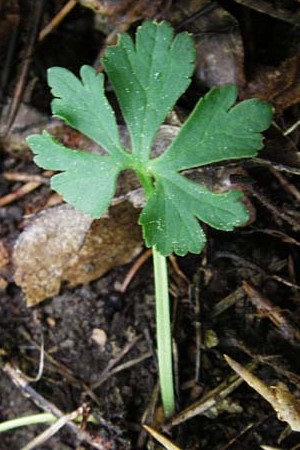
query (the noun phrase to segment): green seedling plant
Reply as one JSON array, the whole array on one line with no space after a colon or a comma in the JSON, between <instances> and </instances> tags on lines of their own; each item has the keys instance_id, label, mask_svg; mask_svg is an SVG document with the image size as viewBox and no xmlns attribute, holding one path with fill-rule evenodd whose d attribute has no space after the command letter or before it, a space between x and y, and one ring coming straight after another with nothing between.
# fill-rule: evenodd
<instances>
[{"instance_id":1,"label":"green seedling plant","mask_svg":"<svg viewBox=\"0 0 300 450\"><path fill-rule=\"evenodd\" d=\"M80 79L64 68L52 67L48 72L48 82L53 94L52 113L72 127L90 138L107 151L106 156L67 148L58 142L46 131L39 135L31 135L27 141L35 155L34 161L42 168L61 172L52 177L50 186L76 208L94 218L100 218L108 208L114 196L118 176L121 171L128 169L134 170L145 192L146 202L139 218L146 246L153 248L153 255L156 303L158 359L159 373L163 407L167 417L173 414L175 406L173 384L170 316L166 257L172 253L183 256L189 252L199 254L207 241L199 220L219 230L228 231L247 222L249 213L242 201L243 193L235 189L220 193L212 192L203 185L190 180L181 172L220 161L254 157L262 147L262 132L268 128L272 119L272 109L270 105L257 99L250 99L237 104L237 88L231 85L212 89L199 101L173 141L160 156L154 158L151 153L153 142L160 127L178 99L189 86L194 67L195 50L192 37L187 33L176 34L168 23L147 22L138 28L134 41L128 34L121 35L116 46L108 47L101 62L117 98L130 135L131 148L125 148L121 143L114 112L104 94L104 75L87 66L83 66L80 71Z\"/></svg>"}]
</instances>

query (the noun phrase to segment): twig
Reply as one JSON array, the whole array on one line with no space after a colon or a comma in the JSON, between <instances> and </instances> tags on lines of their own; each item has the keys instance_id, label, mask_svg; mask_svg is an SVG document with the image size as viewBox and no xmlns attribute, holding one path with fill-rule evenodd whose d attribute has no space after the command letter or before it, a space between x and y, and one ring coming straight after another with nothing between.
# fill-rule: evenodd
<instances>
[{"instance_id":1,"label":"twig","mask_svg":"<svg viewBox=\"0 0 300 450\"><path fill-rule=\"evenodd\" d=\"M170 422L171 426L179 425L181 423L207 411L216 405L234 391L238 387L239 387L242 381L237 375L229 377L222 383L214 389L210 391L204 396L174 417ZM252 368L255 367L255 363L248 366ZM169 427L169 424L166 426Z\"/></svg>"},{"instance_id":2,"label":"twig","mask_svg":"<svg viewBox=\"0 0 300 450\"><path fill-rule=\"evenodd\" d=\"M42 376L44 368L44 359L45 355L44 346L44 336L42 331L41 338L41 345L39 349L40 351L40 355L38 372L36 376L34 377L30 377L26 375L22 375L30 382L36 382L40 380Z\"/></svg>"},{"instance_id":3,"label":"twig","mask_svg":"<svg viewBox=\"0 0 300 450\"><path fill-rule=\"evenodd\" d=\"M7 122L5 134L8 134L17 114L20 104L22 100L29 70L31 63L35 45L37 38L39 26L44 8L45 0L41 0L35 3L36 7L34 22L29 39L28 45L24 52L23 61L19 77L14 91L13 98L12 102L9 109Z\"/></svg>"},{"instance_id":4,"label":"twig","mask_svg":"<svg viewBox=\"0 0 300 450\"><path fill-rule=\"evenodd\" d=\"M94 390L100 386L105 381L111 376L111 372L112 370L119 362L136 344L141 338L141 336L136 336L132 341L127 344L117 357L111 360L110 361L106 367L99 376L97 381L91 384L90 387L93 391Z\"/></svg>"},{"instance_id":5,"label":"twig","mask_svg":"<svg viewBox=\"0 0 300 450\"><path fill-rule=\"evenodd\" d=\"M107 375L108 376L104 379L103 380L101 384L105 382L108 378L115 374L128 369L134 366L151 357L152 357L152 353L153 352L149 351L140 356L117 366L112 369Z\"/></svg>"},{"instance_id":6,"label":"twig","mask_svg":"<svg viewBox=\"0 0 300 450\"><path fill-rule=\"evenodd\" d=\"M288 182L288 180L278 171L271 167L270 166L270 170L273 175L278 181L285 190L291 194L299 203L300 199L300 193L296 186Z\"/></svg>"},{"instance_id":7,"label":"twig","mask_svg":"<svg viewBox=\"0 0 300 450\"><path fill-rule=\"evenodd\" d=\"M231 338L230 343L231 341L231 346L236 348L247 354L247 355L257 363L259 363L270 366L276 373L288 379L292 383L296 385L300 385L300 376L294 373L287 369L286 363L281 356L273 355L267 355L257 354L256 350L250 349L243 341L235 339L236 338Z\"/></svg>"},{"instance_id":8,"label":"twig","mask_svg":"<svg viewBox=\"0 0 300 450\"><path fill-rule=\"evenodd\" d=\"M55 434L64 426L70 421L72 421L77 418L83 414L83 407L80 407L75 411L71 413L67 414L63 416L59 419L52 425L39 435L36 437L31 441L24 447L20 450L32 450L36 448L38 446L43 444Z\"/></svg>"},{"instance_id":9,"label":"twig","mask_svg":"<svg viewBox=\"0 0 300 450\"><path fill-rule=\"evenodd\" d=\"M250 184L245 185L245 186L250 193L269 211L271 212L276 223L280 225L279 219L283 220L291 226L298 230L300 229L300 225L298 221L283 211L278 208L272 203L270 199L265 196L262 192L255 188L249 183Z\"/></svg>"},{"instance_id":10,"label":"twig","mask_svg":"<svg viewBox=\"0 0 300 450\"><path fill-rule=\"evenodd\" d=\"M47 177L53 176L54 172L52 171L46 171L41 175L35 175L26 173L12 172L4 172L3 175L4 178L9 181L34 182L33 181L42 183L49 184L49 180Z\"/></svg>"},{"instance_id":11,"label":"twig","mask_svg":"<svg viewBox=\"0 0 300 450\"><path fill-rule=\"evenodd\" d=\"M269 387L265 384L248 370L227 355L223 356L232 369L251 387L262 396L265 400L269 402L277 414L278 419L288 423L293 431L300 431L300 400L294 397L283 383L278 384L277 386Z\"/></svg>"},{"instance_id":12,"label":"twig","mask_svg":"<svg viewBox=\"0 0 300 450\"><path fill-rule=\"evenodd\" d=\"M194 308L194 313L195 317L194 318L193 323L195 330L195 341L196 345L195 360L195 382L198 383L200 382L201 364L201 358L202 330L201 315L200 292L199 286L200 284L200 280L199 278L200 274L197 274L194 280L190 294L192 304Z\"/></svg>"},{"instance_id":13,"label":"twig","mask_svg":"<svg viewBox=\"0 0 300 450\"><path fill-rule=\"evenodd\" d=\"M293 343L299 342L300 338L300 330L285 317L282 311L279 307L275 307L269 299L264 296L252 285L248 282L244 281L243 284L243 288L247 294L249 299L256 307L261 314L269 318L276 327L281 336L285 339Z\"/></svg>"},{"instance_id":14,"label":"twig","mask_svg":"<svg viewBox=\"0 0 300 450\"><path fill-rule=\"evenodd\" d=\"M284 131L283 135L286 136L294 131L300 124L300 120L299 120L296 122L290 127L286 130Z\"/></svg>"},{"instance_id":15,"label":"twig","mask_svg":"<svg viewBox=\"0 0 300 450\"><path fill-rule=\"evenodd\" d=\"M246 234L261 233L269 235L277 239L280 239L282 242L298 246L300 246L300 242L290 236L286 234L281 231L273 229L269 229L265 228L265 229L256 228L246 232L245 230L244 234Z\"/></svg>"},{"instance_id":16,"label":"twig","mask_svg":"<svg viewBox=\"0 0 300 450\"><path fill-rule=\"evenodd\" d=\"M157 431L153 428L147 425L143 425L143 428L155 439L167 450L179 450L181 449L163 435Z\"/></svg>"},{"instance_id":17,"label":"twig","mask_svg":"<svg viewBox=\"0 0 300 450\"><path fill-rule=\"evenodd\" d=\"M75 6L76 6L77 2L76 0L69 0L63 7L52 19L40 32L39 35L38 40L41 41L49 34L55 30L64 19L72 10Z\"/></svg>"},{"instance_id":18,"label":"twig","mask_svg":"<svg viewBox=\"0 0 300 450\"><path fill-rule=\"evenodd\" d=\"M134 263L127 274L120 287L119 290L121 293L125 293L129 285L137 273L145 262L151 257L152 253L152 249L148 249L141 255L139 257Z\"/></svg>"},{"instance_id":19,"label":"twig","mask_svg":"<svg viewBox=\"0 0 300 450\"><path fill-rule=\"evenodd\" d=\"M172 253L169 257L169 260L173 269L178 276L188 285L190 284L190 282L184 273L183 273L178 264L176 258Z\"/></svg>"},{"instance_id":20,"label":"twig","mask_svg":"<svg viewBox=\"0 0 300 450\"><path fill-rule=\"evenodd\" d=\"M159 396L159 383L157 382L152 390L150 402L144 412L142 416L141 423L143 424L147 422L149 423L153 423L154 419L155 411ZM136 446L137 450L140 450L146 448L147 434L144 429L141 429L140 433L137 440Z\"/></svg>"},{"instance_id":21,"label":"twig","mask_svg":"<svg viewBox=\"0 0 300 450\"><path fill-rule=\"evenodd\" d=\"M240 286L234 291L218 302L214 307L210 315L210 316L213 320L223 313L228 309L244 298L245 294L244 290L243 290L242 286ZM255 279L258 279L258 276L256 275Z\"/></svg>"},{"instance_id":22,"label":"twig","mask_svg":"<svg viewBox=\"0 0 300 450\"><path fill-rule=\"evenodd\" d=\"M61 418L65 415L53 404L47 400L30 386L26 379L23 376L20 370L13 367L10 363L6 363L3 370L9 377L15 386L19 388L24 396L31 399L36 406L44 411L52 413L56 417ZM78 439L84 441L88 443L94 448L101 450L105 450L105 448L110 448L104 446L106 438L101 438L102 442L97 443L93 442L92 437L85 431L81 430L71 421L67 421L66 426L75 433Z\"/></svg>"},{"instance_id":23,"label":"twig","mask_svg":"<svg viewBox=\"0 0 300 450\"><path fill-rule=\"evenodd\" d=\"M41 183L42 182L32 181L25 184L18 189L14 192L8 194L0 198L0 207L6 206L7 205L25 196L29 193L38 188L41 184Z\"/></svg>"},{"instance_id":24,"label":"twig","mask_svg":"<svg viewBox=\"0 0 300 450\"><path fill-rule=\"evenodd\" d=\"M253 428L254 424L255 423L250 423L245 427L235 436L231 439L230 440L226 445L221 448L221 450L226 450L232 446L234 444L244 435L251 429Z\"/></svg>"}]
</instances>

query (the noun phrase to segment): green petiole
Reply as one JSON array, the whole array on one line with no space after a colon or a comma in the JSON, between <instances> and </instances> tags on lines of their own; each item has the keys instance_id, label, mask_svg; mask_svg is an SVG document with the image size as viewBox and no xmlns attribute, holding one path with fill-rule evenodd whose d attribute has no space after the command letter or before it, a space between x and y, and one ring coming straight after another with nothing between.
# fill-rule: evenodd
<instances>
[{"instance_id":1,"label":"green petiole","mask_svg":"<svg viewBox=\"0 0 300 450\"><path fill-rule=\"evenodd\" d=\"M167 259L153 245L152 249L153 259L154 277L156 316L157 353L158 363L159 378L162 401L165 416L168 418L172 416L175 410L174 390L173 379L172 354L172 339L170 313L169 294L168 272L167 267ZM153 183L151 177L144 173L138 172L139 178L144 189L147 200L149 199L154 189Z\"/></svg>"},{"instance_id":2,"label":"green petiole","mask_svg":"<svg viewBox=\"0 0 300 450\"><path fill-rule=\"evenodd\" d=\"M155 286L156 308L157 339L159 376L162 400L164 411L167 418L173 415L175 408L172 363L172 343L171 326L169 300L168 277L167 264L166 257L162 256L153 246L153 256L154 274Z\"/></svg>"}]
</instances>

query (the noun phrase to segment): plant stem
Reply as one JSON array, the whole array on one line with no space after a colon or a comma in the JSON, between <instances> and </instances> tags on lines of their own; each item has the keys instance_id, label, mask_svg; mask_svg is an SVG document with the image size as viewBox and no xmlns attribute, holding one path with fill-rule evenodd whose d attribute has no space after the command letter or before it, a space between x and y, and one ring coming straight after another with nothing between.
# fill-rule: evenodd
<instances>
[{"instance_id":1,"label":"plant stem","mask_svg":"<svg viewBox=\"0 0 300 450\"><path fill-rule=\"evenodd\" d=\"M167 418L173 415L175 408L172 360L172 339L170 313L168 276L166 257L163 256L152 246L153 254L154 277L155 289L156 317L157 333L157 345L158 363L160 387L164 412ZM141 172L137 172L148 200L153 192L153 182L150 176Z\"/></svg>"},{"instance_id":2,"label":"plant stem","mask_svg":"<svg viewBox=\"0 0 300 450\"><path fill-rule=\"evenodd\" d=\"M58 420L57 419L56 417L50 413L40 413L42 414L28 415L30 416L21 417L14 419L13 419L0 423L0 433L8 431L11 431L12 429L21 427L26 426L30 426L35 424L48 423L52 423Z\"/></svg>"},{"instance_id":3,"label":"plant stem","mask_svg":"<svg viewBox=\"0 0 300 450\"><path fill-rule=\"evenodd\" d=\"M155 286L156 308L157 338L159 376L162 400L165 416L169 417L173 415L175 408L172 363L172 343L171 332L170 309L169 300L168 277L166 257L162 256L153 246L153 256L154 272Z\"/></svg>"},{"instance_id":4,"label":"plant stem","mask_svg":"<svg viewBox=\"0 0 300 450\"><path fill-rule=\"evenodd\" d=\"M0 424L0 433L10 431L16 428L27 426L31 426L36 424L49 423L49 424L54 423L59 419L51 413L39 413L41 414L36 414L17 418L5 421ZM89 416L88 421L99 426L99 422L93 416ZM82 415L73 420L80 423L82 420Z\"/></svg>"}]
</instances>

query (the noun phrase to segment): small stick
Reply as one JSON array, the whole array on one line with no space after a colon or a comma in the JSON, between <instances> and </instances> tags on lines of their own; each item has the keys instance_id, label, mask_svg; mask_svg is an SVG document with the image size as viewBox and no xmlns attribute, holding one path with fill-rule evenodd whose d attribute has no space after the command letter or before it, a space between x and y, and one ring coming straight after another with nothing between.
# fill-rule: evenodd
<instances>
[{"instance_id":1,"label":"small stick","mask_svg":"<svg viewBox=\"0 0 300 450\"><path fill-rule=\"evenodd\" d=\"M141 336L136 336L132 341L127 344L117 357L111 360L106 367L99 376L97 381L95 382L90 385L90 389L95 390L99 386L105 381L106 381L111 374L112 369L116 366L119 362L136 344L141 338Z\"/></svg>"},{"instance_id":2,"label":"small stick","mask_svg":"<svg viewBox=\"0 0 300 450\"><path fill-rule=\"evenodd\" d=\"M129 285L140 269L145 262L149 259L152 254L152 249L150 248L145 251L135 262L130 269L122 283L121 288L120 286L119 290L121 293L125 293ZM181 270L178 265L176 259L173 254L169 258L169 259L174 270L177 275L187 283L189 283L189 281L185 275Z\"/></svg>"},{"instance_id":3,"label":"small stick","mask_svg":"<svg viewBox=\"0 0 300 450\"><path fill-rule=\"evenodd\" d=\"M277 328L283 338L288 340L294 343L300 340L300 330L288 320L284 315L282 311L279 307L275 307L269 299L265 297L252 285L248 282L244 281L243 284L243 288L247 294L250 301L255 305L259 312L268 317Z\"/></svg>"},{"instance_id":4,"label":"small stick","mask_svg":"<svg viewBox=\"0 0 300 450\"><path fill-rule=\"evenodd\" d=\"M3 370L9 377L15 386L19 388L25 397L30 398L36 406L44 411L52 413L55 417L60 418L64 417L64 414L53 404L47 400L30 386L26 379L23 376L20 370L13 367L10 363L6 363ZM100 450L104 450L105 448L104 444L98 443L93 442L92 437L85 431L81 430L71 421L67 421L66 426L74 432L80 440L88 443L94 448Z\"/></svg>"},{"instance_id":5,"label":"small stick","mask_svg":"<svg viewBox=\"0 0 300 450\"><path fill-rule=\"evenodd\" d=\"M6 136L9 132L13 124L15 119L21 102L24 94L24 91L33 55L38 33L38 30L45 4L45 0L41 0L35 3L36 7L34 20L34 24L32 28L31 33L28 44L24 52L23 61L17 83L14 90L12 102L9 108L8 116L5 133Z\"/></svg>"},{"instance_id":6,"label":"small stick","mask_svg":"<svg viewBox=\"0 0 300 450\"><path fill-rule=\"evenodd\" d=\"M146 352L140 356L117 366L112 369L107 375L107 377L103 380L101 384L107 380L110 377L115 374L128 369L153 356L152 351L147 351L149 352Z\"/></svg>"},{"instance_id":7,"label":"small stick","mask_svg":"<svg viewBox=\"0 0 300 450\"><path fill-rule=\"evenodd\" d=\"M23 374L24 378L25 378L30 382L36 382L40 380L43 374L44 368L44 358L45 354L44 347L44 336L42 332L41 337L41 345L39 349L40 353L39 366L37 375L34 377L30 377Z\"/></svg>"},{"instance_id":8,"label":"small stick","mask_svg":"<svg viewBox=\"0 0 300 450\"><path fill-rule=\"evenodd\" d=\"M275 274L273 274L269 277L275 280L280 283L297 290L300 290L300 286L299 285L292 282L286 279Z\"/></svg>"},{"instance_id":9,"label":"small stick","mask_svg":"<svg viewBox=\"0 0 300 450\"><path fill-rule=\"evenodd\" d=\"M152 391L150 401L142 416L141 423L143 424L146 422L154 423L153 422L155 414L155 411L159 396L159 383L157 382L154 387ZM148 436L144 429L141 429L137 440L136 447L137 450L141 450L145 448L146 448L146 442L148 438Z\"/></svg>"},{"instance_id":10,"label":"small stick","mask_svg":"<svg viewBox=\"0 0 300 450\"><path fill-rule=\"evenodd\" d=\"M250 182L246 187L253 196L269 211L270 211L273 216L275 222L279 225L280 225L280 223L279 219L283 220L291 226L298 230L300 229L299 221L298 221L274 205L269 198L268 198L261 192L257 189L250 185Z\"/></svg>"},{"instance_id":11,"label":"small stick","mask_svg":"<svg viewBox=\"0 0 300 450\"><path fill-rule=\"evenodd\" d=\"M50 177L55 173L52 171L46 171L41 175L36 175L24 173L14 172L4 172L3 175L4 178L9 181L10 181L33 182L31 181L38 182L48 184L50 180L46 177Z\"/></svg>"},{"instance_id":12,"label":"small stick","mask_svg":"<svg viewBox=\"0 0 300 450\"><path fill-rule=\"evenodd\" d=\"M283 135L286 136L294 131L300 124L300 120L299 120L296 122L290 127L286 130L284 131Z\"/></svg>"},{"instance_id":13,"label":"small stick","mask_svg":"<svg viewBox=\"0 0 300 450\"><path fill-rule=\"evenodd\" d=\"M241 430L238 434L231 439L230 440L226 445L221 448L221 450L226 450L232 446L234 444L243 436L251 429L253 428L254 424L255 423L249 423L246 427Z\"/></svg>"},{"instance_id":14,"label":"small stick","mask_svg":"<svg viewBox=\"0 0 300 450\"><path fill-rule=\"evenodd\" d=\"M234 291L225 297L221 300L214 306L210 316L211 316L212 320L216 318L245 297L245 293L242 287L243 286L240 286ZM258 276L256 276L257 280Z\"/></svg>"},{"instance_id":15,"label":"small stick","mask_svg":"<svg viewBox=\"0 0 300 450\"><path fill-rule=\"evenodd\" d=\"M179 447L174 444L168 439L163 435L157 431L153 428L147 425L143 425L143 428L154 438L167 450L181 450Z\"/></svg>"},{"instance_id":16,"label":"small stick","mask_svg":"<svg viewBox=\"0 0 300 450\"><path fill-rule=\"evenodd\" d=\"M69 13L70 13L77 3L77 1L75 0L69 0L63 7L51 20L44 28L40 31L38 39L40 41L44 40L47 35L54 31Z\"/></svg>"},{"instance_id":17,"label":"small stick","mask_svg":"<svg viewBox=\"0 0 300 450\"><path fill-rule=\"evenodd\" d=\"M248 8L254 9L259 12L275 18L296 25L298 22L298 16L292 9L280 7L273 3L259 0L234 0L238 3Z\"/></svg>"},{"instance_id":18,"label":"small stick","mask_svg":"<svg viewBox=\"0 0 300 450\"><path fill-rule=\"evenodd\" d=\"M278 181L281 185L287 191L299 202L300 200L300 193L298 189L293 184L289 183L287 179L278 171L271 167L270 166L270 170L273 175Z\"/></svg>"},{"instance_id":19,"label":"small stick","mask_svg":"<svg viewBox=\"0 0 300 450\"><path fill-rule=\"evenodd\" d=\"M173 269L177 275L189 285L190 283L190 282L186 276L182 271L178 265L176 258L172 253L169 257L169 260Z\"/></svg>"},{"instance_id":20,"label":"small stick","mask_svg":"<svg viewBox=\"0 0 300 450\"><path fill-rule=\"evenodd\" d=\"M7 205L25 196L36 189L41 185L41 182L35 181L31 181L25 184L14 192L8 194L0 198L0 207L6 206Z\"/></svg>"},{"instance_id":21,"label":"small stick","mask_svg":"<svg viewBox=\"0 0 300 450\"><path fill-rule=\"evenodd\" d=\"M197 415L202 414L210 409L216 405L230 394L242 384L243 380L236 375L230 376L227 379L214 389L210 391L205 395L187 408L176 415L171 419L170 424L166 427L178 425L193 417ZM249 369L255 367L255 363L249 365Z\"/></svg>"},{"instance_id":22,"label":"small stick","mask_svg":"<svg viewBox=\"0 0 300 450\"><path fill-rule=\"evenodd\" d=\"M64 426L68 423L66 422L72 421L78 417L83 415L83 407L79 407L77 410L63 416L59 419L52 425L39 435L32 440L24 447L20 450L32 450L36 448L38 446L43 444L55 434Z\"/></svg>"},{"instance_id":23,"label":"small stick","mask_svg":"<svg viewBox=\"0 0 300 450\"><path fill-rule=\"evenodd\" d=\"M134 263L124 279L119 290L121 293L125 293L129 285L137 273L145 262L151 257L152 253L152 249L147 249Z\"/></svg>"},{"instance_id":24,"label":"small stick","mask_svg":"<svg viewBox=\"0 0 300 450\"><path fill-rule=\"evenodd\" d=\"M197 356L196 354L195 375L195 379L196 383L200 383L201 371L201 364L202 354L201 350L202 338L202 333L201 312L201 308L200 291L198 283L195 289L195 315L196 315L194 323L195 327L196 337L196 348Z\"/></svg>"}]
</instances>

